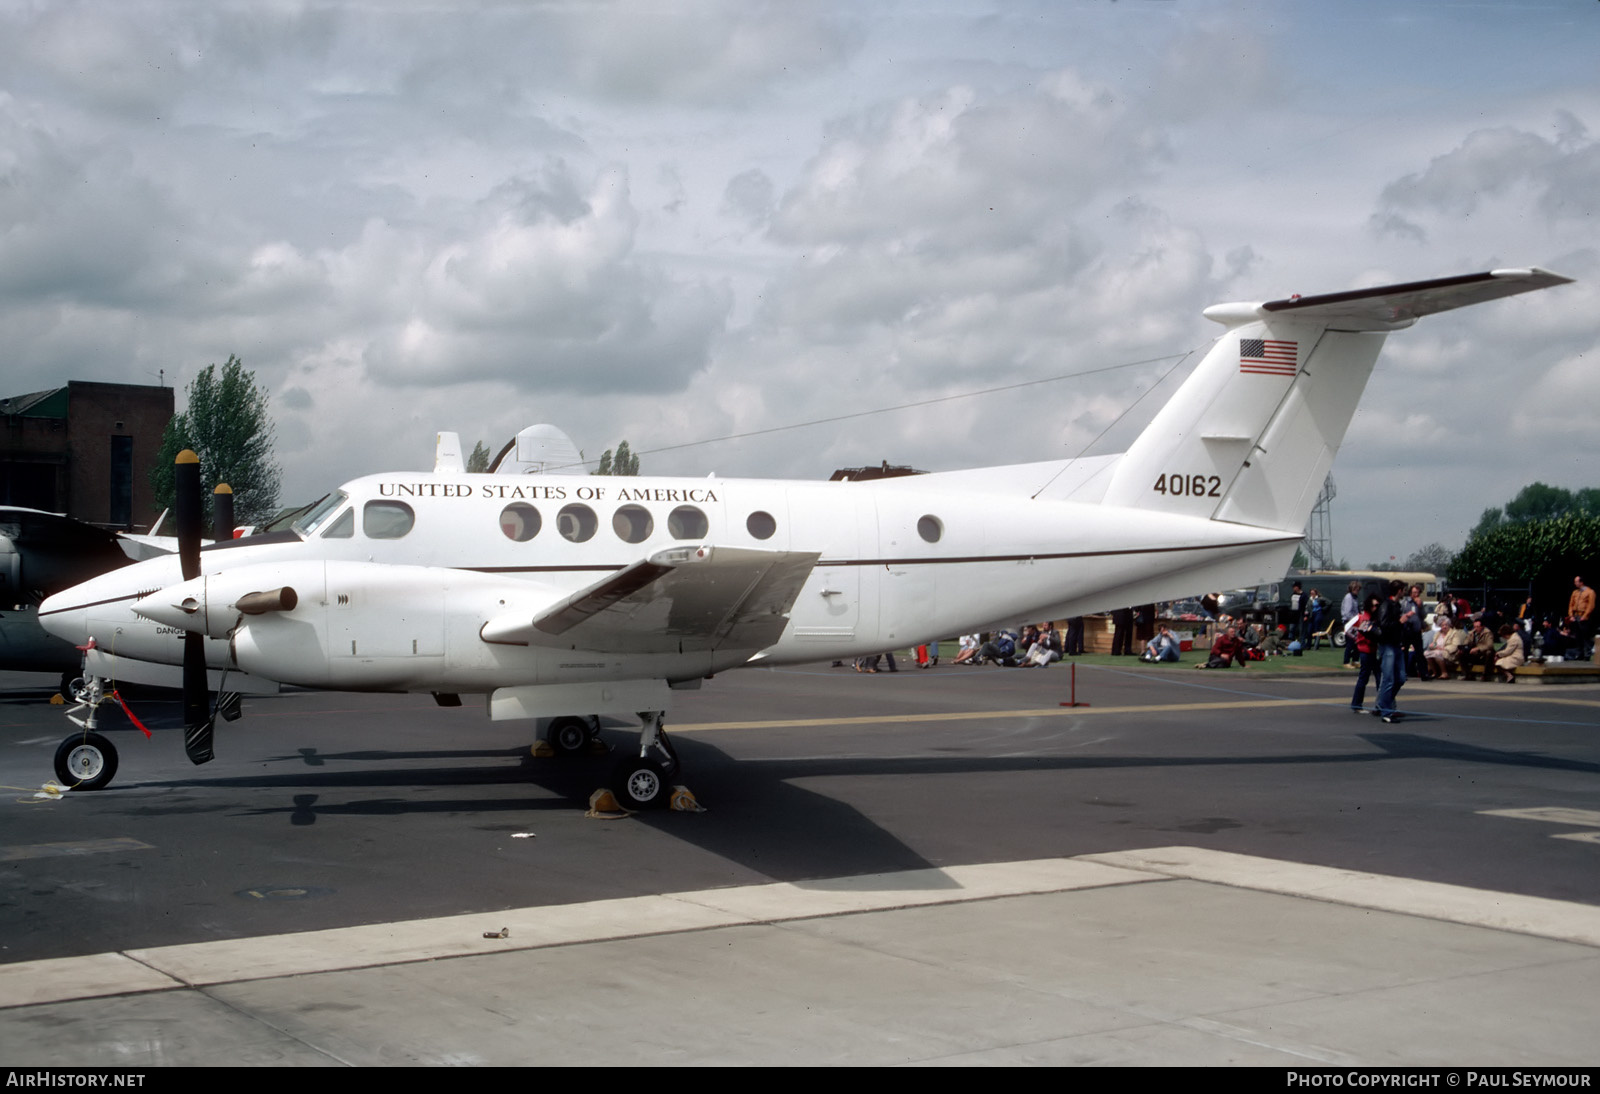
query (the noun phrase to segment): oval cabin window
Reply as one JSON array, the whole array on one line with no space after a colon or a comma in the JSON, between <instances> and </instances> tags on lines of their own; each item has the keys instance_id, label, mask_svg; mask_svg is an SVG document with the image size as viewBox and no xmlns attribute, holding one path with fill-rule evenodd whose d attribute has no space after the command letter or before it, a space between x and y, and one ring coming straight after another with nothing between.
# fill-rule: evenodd
<instances>
[{"instance_id":1,"label":"oval cabin window","mask_svg":"<svg viewBox=\"0 0 1600 1094\"><path fill-rule=\"evenodd\" d=\"M756 539L765 540L774 535L776 530L776 520L769 512L757 511L750 514L746 521L748 533Z\"/></svg>"},{"instance_id":2,"label":"oval cabin window","mask_svg":"<svg viewBox=\"0 0 1600 1094\"><path fill-rule=\"evenodd\" d=\"M594 511L584 504L573 503L564 507L558 512L557 523L558 530L562 537L573 542L585 542L594 536L598 526L598 521Z\"/></svg>"},{"instance_id":3,"label":"oval cabin window","mask_svg":"<svg viewBox=\"0 0 1600 1094\"><path fill-rule=\"evenodd\" d=\"M499 517L500 528L506 537L517 542L525 542L534 538L541 529L541 518L536 508L525 503L517 502L505 507Z\"/></svg>"},{"instance_id":4,"label":"oval cabin window","mask_svg":"<svg viewBox=\"0 0 1600 1094\"><path fill-rule=\"evenodd\" d=\"M668 517L668 532L674 539L685 540L703 539L709 532L709 522L704 512L694 506L684 505L674 509Z\"/></svg>"},{"instance_id":5,"label":"oval cabin window","mask_svg":"<svg viewBox=\"0 0 1600 1094\"><path fill-rule=\"evenodd\" d=\"M641 543L653 533L653 518L647 510L638 505L625 505L615 510L612 520L614 532L621 539L630 544Z\"/></svg>"}]
</instances>

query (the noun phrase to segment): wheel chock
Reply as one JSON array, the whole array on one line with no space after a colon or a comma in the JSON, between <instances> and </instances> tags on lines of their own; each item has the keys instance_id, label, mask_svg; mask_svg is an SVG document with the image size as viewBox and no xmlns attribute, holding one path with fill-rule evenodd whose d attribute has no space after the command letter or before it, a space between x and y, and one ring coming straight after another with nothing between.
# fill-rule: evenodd
<instances>
[{"instance_id":1,"label":"wheel chock","mask_svg":"<svg viewBox=\"0 0 1600 1094\"><path fill-rule=\"evenodd\" d=\"M558 754L546 739L541 738L535 742L530 747L530 754L536 758L553 758Z\"/></svg>"},{"instance_id":2,"label":"wheel chock","mask_svg":"<svg viewBox=\"0 0 1600 1094\"><path fill-rule=\"evenodd\" d=\"M695 812L706 812L705 808L699 804L694 794L686 786L678 785L673 787L670 794L668 808L672 811Z\"/></svg>"},{"instance_id":3,"label":"wheel chock","mask_svg":"<svg viewBox=\"0 0 1600 1094\"><path fill-rule=\"evenodd\" d=\"M611 790L607 788L602 788L593 792L589 799L589 808L584 816L596 819L622 819L632 814L622 807Z\"/></svg>"}]
</instances>

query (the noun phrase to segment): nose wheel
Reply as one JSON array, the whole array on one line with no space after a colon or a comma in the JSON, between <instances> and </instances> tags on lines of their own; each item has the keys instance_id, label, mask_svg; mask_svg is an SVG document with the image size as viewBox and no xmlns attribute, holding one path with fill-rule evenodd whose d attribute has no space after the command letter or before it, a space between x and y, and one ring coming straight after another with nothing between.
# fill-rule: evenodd
<instances>
[{"instance_id":1,"label":"nose wheel","mask_svg":"<svg viewBox=\"0 0 1600 1094\"><path fill-rule=\"evenodd\" d=\"M677 755L663 728L663 711L639 712L643 722L638 749L623 755L613 770L611 790L625 809L639 810L664 806L671 796L672 780L679 774L681 767Z\"/></svg>"},{"instance_id":2,"label":"nose wheel","mask_svg":"<svg viewBox=\"0 0 1600 1094\"><path fill-rule=\"evenodd\" d=\"M54 767L58 782L66 789L85 791L99 790L109 785L118 768L118 752L109 740L95 732L85 731L70 736L61 743L55 754Z\"/></svg>"}]
</instances>

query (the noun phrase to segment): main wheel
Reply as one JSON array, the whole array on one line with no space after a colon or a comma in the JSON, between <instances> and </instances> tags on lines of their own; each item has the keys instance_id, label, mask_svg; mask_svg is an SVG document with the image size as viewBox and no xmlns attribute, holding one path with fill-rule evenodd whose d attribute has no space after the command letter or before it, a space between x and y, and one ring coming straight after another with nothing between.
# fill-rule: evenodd
<instances>
[{"instance_id":1,"label":"main wheel","mask_svg":"<svg viewBox=\"0 0 1600 1094\"><path fill-rule=\"evenodd\" d=\"M548 742L557 753L563 755L576 755L586 750L590 736L590 727L587 720L579 717L569 716L554 719L548 727L546 734Z\"/></svg>"},{"instance_id":2,"label":"main wheel","mask_svg":"<svg viewBox=\"0 0 1600 1094\"><path fill-rule=\"evenodd\" d=\"M617 765L613 777L613 791L623 808L638 810L657 807L665 804L669 795L668 776L666 771L661 765L650 759L637 757L627 757Z\"/></svg>"},{"instance_id":3,"label":"main wheel","mask_svg":"<svg viewBox=\"0 0 1600 1094\"><path fill-rule=\"evenodd\" d=\"M87 732L73 735L62 742L55 755L54 766L56 775L63 788L77 790L97 790L108 786L117 771L118 759L116 748L99 733Z\"/></svg>"}]
</instances>

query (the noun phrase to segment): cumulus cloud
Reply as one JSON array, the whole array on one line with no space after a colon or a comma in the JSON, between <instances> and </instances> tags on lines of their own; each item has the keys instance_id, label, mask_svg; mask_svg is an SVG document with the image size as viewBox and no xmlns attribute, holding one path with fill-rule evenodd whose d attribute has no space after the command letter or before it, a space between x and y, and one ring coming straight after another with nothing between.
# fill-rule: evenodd
<instances>
[{"instance_id":1,"label":"cumulus cloud","mask_svg":"<svg viewBox=\"0 0 1600 1094\"><path fill-rule=\"evenodd\" d=\"M1510 126L1474 130L1455 149L1434 158L1424 170L1398 178L1384 188L1371 222L1375 230L1425 242L1427 230L1413 218L1446 222L1476 214L1485 203L1522 194L1522 200L1553 221L1586 219L1600 212L1600 143L1590 139L1583 124L1569 112L1559 112L1553 138Z\"/></svg>"}]
</instances>

